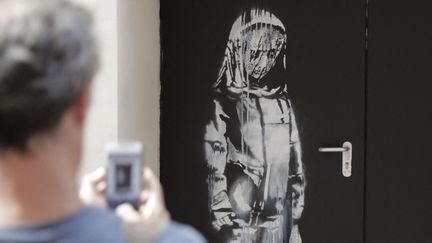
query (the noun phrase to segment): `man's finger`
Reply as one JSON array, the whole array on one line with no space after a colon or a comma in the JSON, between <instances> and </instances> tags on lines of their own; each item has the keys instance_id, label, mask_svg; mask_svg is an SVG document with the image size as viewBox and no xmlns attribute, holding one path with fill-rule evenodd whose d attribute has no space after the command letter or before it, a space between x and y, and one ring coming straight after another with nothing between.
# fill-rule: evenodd
<instances>
[{"instance_id":1,"label":"man's finger","mask_svg":"<svg viewBox=\"0 0 432 243\"><path fill-rule=\"evenodd\" d=\"M104 194L106 193L107 185L106 181L101 181L103 182L98 183L95 187L96 192L100 194Z\"/></svg>"},{"instance_id":2,"label":"man's finger","mask_svg":"<svg viewBox=\"0 0 432 243\"><path fill-rule=\"evenodd\" d=\"M106 181L106 170L104 167L100 167L97 169L88 176L89 181L94 188L97 188L99 184Z\"/></svg>"},{"instance_id":3,"label":"man's finger","mask_svg":"<svg viewBox=\"0 0 432 243\"><path fill-rule=\"evenodd\" d=\"M140 200L142 204L146 204L149 200L151 196L151 193L148 191L145 190L141 192L140 196Z\"/></svg>"},{"instance_id":4,"label":"man's finger","mask_svg":"<svg viewBox=\"0 0 432 243\"><path fill-rule=\"evenodd\" d=\"M144 186L145 190L153 191L156 192L161 191L161 188L160 183L158 179L154 174L150 168L146 167L145 169L144 167L143 178Z\"/></svg>"},{"instance_id":5,"label":"man's finger","mask_svg":"<svg viewBox=\"0 0 432 243\"><path fill-rule=\"evenodd\" d=\"M130 222L131 223L140 221L140 217L139 213L135 210L131 204L120 204L116 209L116 214L126 222Z\"/></svg>"}]
</instances>

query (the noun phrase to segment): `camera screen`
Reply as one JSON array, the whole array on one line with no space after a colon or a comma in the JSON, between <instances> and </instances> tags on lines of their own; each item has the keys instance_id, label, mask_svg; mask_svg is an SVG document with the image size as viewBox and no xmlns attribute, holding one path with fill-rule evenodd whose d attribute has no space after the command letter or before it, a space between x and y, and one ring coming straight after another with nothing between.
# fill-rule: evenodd
<instances>
[{"instance_id":1,"label":"camera screen","mask_svg":"<svg viewBox=\"0 0 432 243\"><path fill-rule=\"evenodd\" d=\"M122 192L129 191L131 186L131 174L132 166L129 164L119 164L121 165L116 165L115 171L116 183L115 187L117 192Z\"/></svg>"}]
</instances>

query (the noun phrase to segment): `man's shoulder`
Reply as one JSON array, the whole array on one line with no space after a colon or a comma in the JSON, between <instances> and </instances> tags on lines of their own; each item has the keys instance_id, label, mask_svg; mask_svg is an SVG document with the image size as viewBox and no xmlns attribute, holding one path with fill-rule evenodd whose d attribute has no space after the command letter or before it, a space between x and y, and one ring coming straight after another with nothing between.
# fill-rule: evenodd
<instances>
[{"instance_id":1,"label":"man's shoulder","mask_svg":"<svg viewBox=\"0 0 432 243\"><path fill-rule=\"evenodd\" d=\"M0 242L27 243L63 242L77 243L80 242L86 243L95 242L104 242L123 243L126 241L122 231L121 222L114 214L104 210L95 208L86 208L69 217L48 224L38 225L29 225L12 228L0 229Z\"/></svg>"},{"instance_id":2,"label":"man's shoulder","mask_svg":"<svg viewBox=\"0 0 432 243\"><path fill-rule=\"evenodd\" d=\"M87 208L81 219L77 221L73 227L69 230L82 238L80 242L97 242L107 242L124 243L126 239L123 232L121 220L112 212L107 210L96 208Z\"/></svg>"},{"instance_id":3,"label":"man's shoulder","mask_svg":"<svg viewBox=\"0 0 432 243\"><path fill-rule=\"evenodd\" d=\"M192 227L188 225L178 223L174 221L172 221L168 226L157 242L160 243L176 242L181 243L205 243L207 242L203 236L196 230Z\"/></svg>"}]
</instances>

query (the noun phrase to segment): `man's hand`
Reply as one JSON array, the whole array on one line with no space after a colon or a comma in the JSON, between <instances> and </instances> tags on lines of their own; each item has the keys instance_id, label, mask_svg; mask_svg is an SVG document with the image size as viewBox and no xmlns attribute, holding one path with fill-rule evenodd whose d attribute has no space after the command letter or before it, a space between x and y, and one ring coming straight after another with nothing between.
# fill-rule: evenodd
<instances>
[{"instance_id":1,"label":"man's hand","mask_svg":"<svg viewBox=\"0 0 432 243\"><path fill-rule=\"evenodd\" d=\"M122 219L128 242L138 242L142 243L147 242L154 242L164 230L170 219L170 215L165 205L162 187L159 181L149 168L145 168L143 174L144 189L141 193L140 198L140 204L138 212L131 204L122 204L116 208L116 214ZM98 207L107 208L106 195L106 170L102 167L84 177L80 192L80 198L85 204Z\"/></svg>"},{"instance_id":2,"label":"man's hand","mask_svg":"<svg viewBox=\"0 0 432 243\"><path fill-rule=\"evenodd\" d=\"M163 194L162 187L159 181L149 168L145 168L143 176L144 186L144 190L141 194L141 203L138 211L129 204L123 204L117 207L116 210L117 215L124 221L124 229L125 230L128 242L134 243L155 242L165 229L168 224L170 219L170 215L167 209L166 210Z\"/></svg>"},{"instance_id":3,"label":"man's hand","mask_svg":"<svg viewBox=\"0 0 432 243\"><path fill-rule=\"evenodd\" d=\"M145 168L143 174L143 179L144 189L141 193L139 211L135 210L130 204L122 204L116 208L116 213L126 222L132 222L138 220L142 223L152 222L154 220L169 219L170 215L165 205L162 187L159 181L149 168ZM101 207L102 208L107 208L106 193L106 169L102 167L95 171L84 176L79 194L81 199L85 205Z\"/></svg>"},{"instance_id":4,"label":"man's hand","mask_svg":"<svg viewBox=\"0 0 432 243\"><path fill-rule=\"evenodd\" d=\"M145 224L151 223L157 220L166 220L170 219L170 215L167 209L166 210L164 199L162 187L159 181L153 173L149 168L145 168L143 175L144 189L141 193L139 211L135 210L132 205L128 204L122 204L116 208L116 213L127 223L132 223L137 222Z\"/></svg>"},{"instance_id":5,"label":"man's hand","mask_svg":"<svg viewBox=\"0 0 432 243\"><path fill-rule=\"evenodd\" d=\"M83 178L79 195L81 199L84 204L90 206L94 206L102 208L107 208L107 202L105 193L106 191L106 172L105 168L101 167L94 171L84 176Z\"/></svg>"}]
</instances>

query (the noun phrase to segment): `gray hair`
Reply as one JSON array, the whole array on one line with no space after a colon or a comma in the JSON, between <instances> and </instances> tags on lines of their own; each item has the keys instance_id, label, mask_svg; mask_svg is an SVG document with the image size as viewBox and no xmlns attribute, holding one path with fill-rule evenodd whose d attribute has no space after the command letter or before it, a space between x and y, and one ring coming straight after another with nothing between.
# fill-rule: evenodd
<instances>
[{"instance_id":1,"label":"gray hair","mask_svg":"<svg viewBox=\"0 0 432 243\"><path fill-rule=\"evenodd\" d=\"M24 147L26 141L31 134L53 128L66 110L73 104L85 83L93 78L98 66L98 53L92 27L92 17L89 11L82 7L65 0L0 0L0 8L2 12L0 19L0 148L3 146Z\"/></svg>"}]
</instances>

